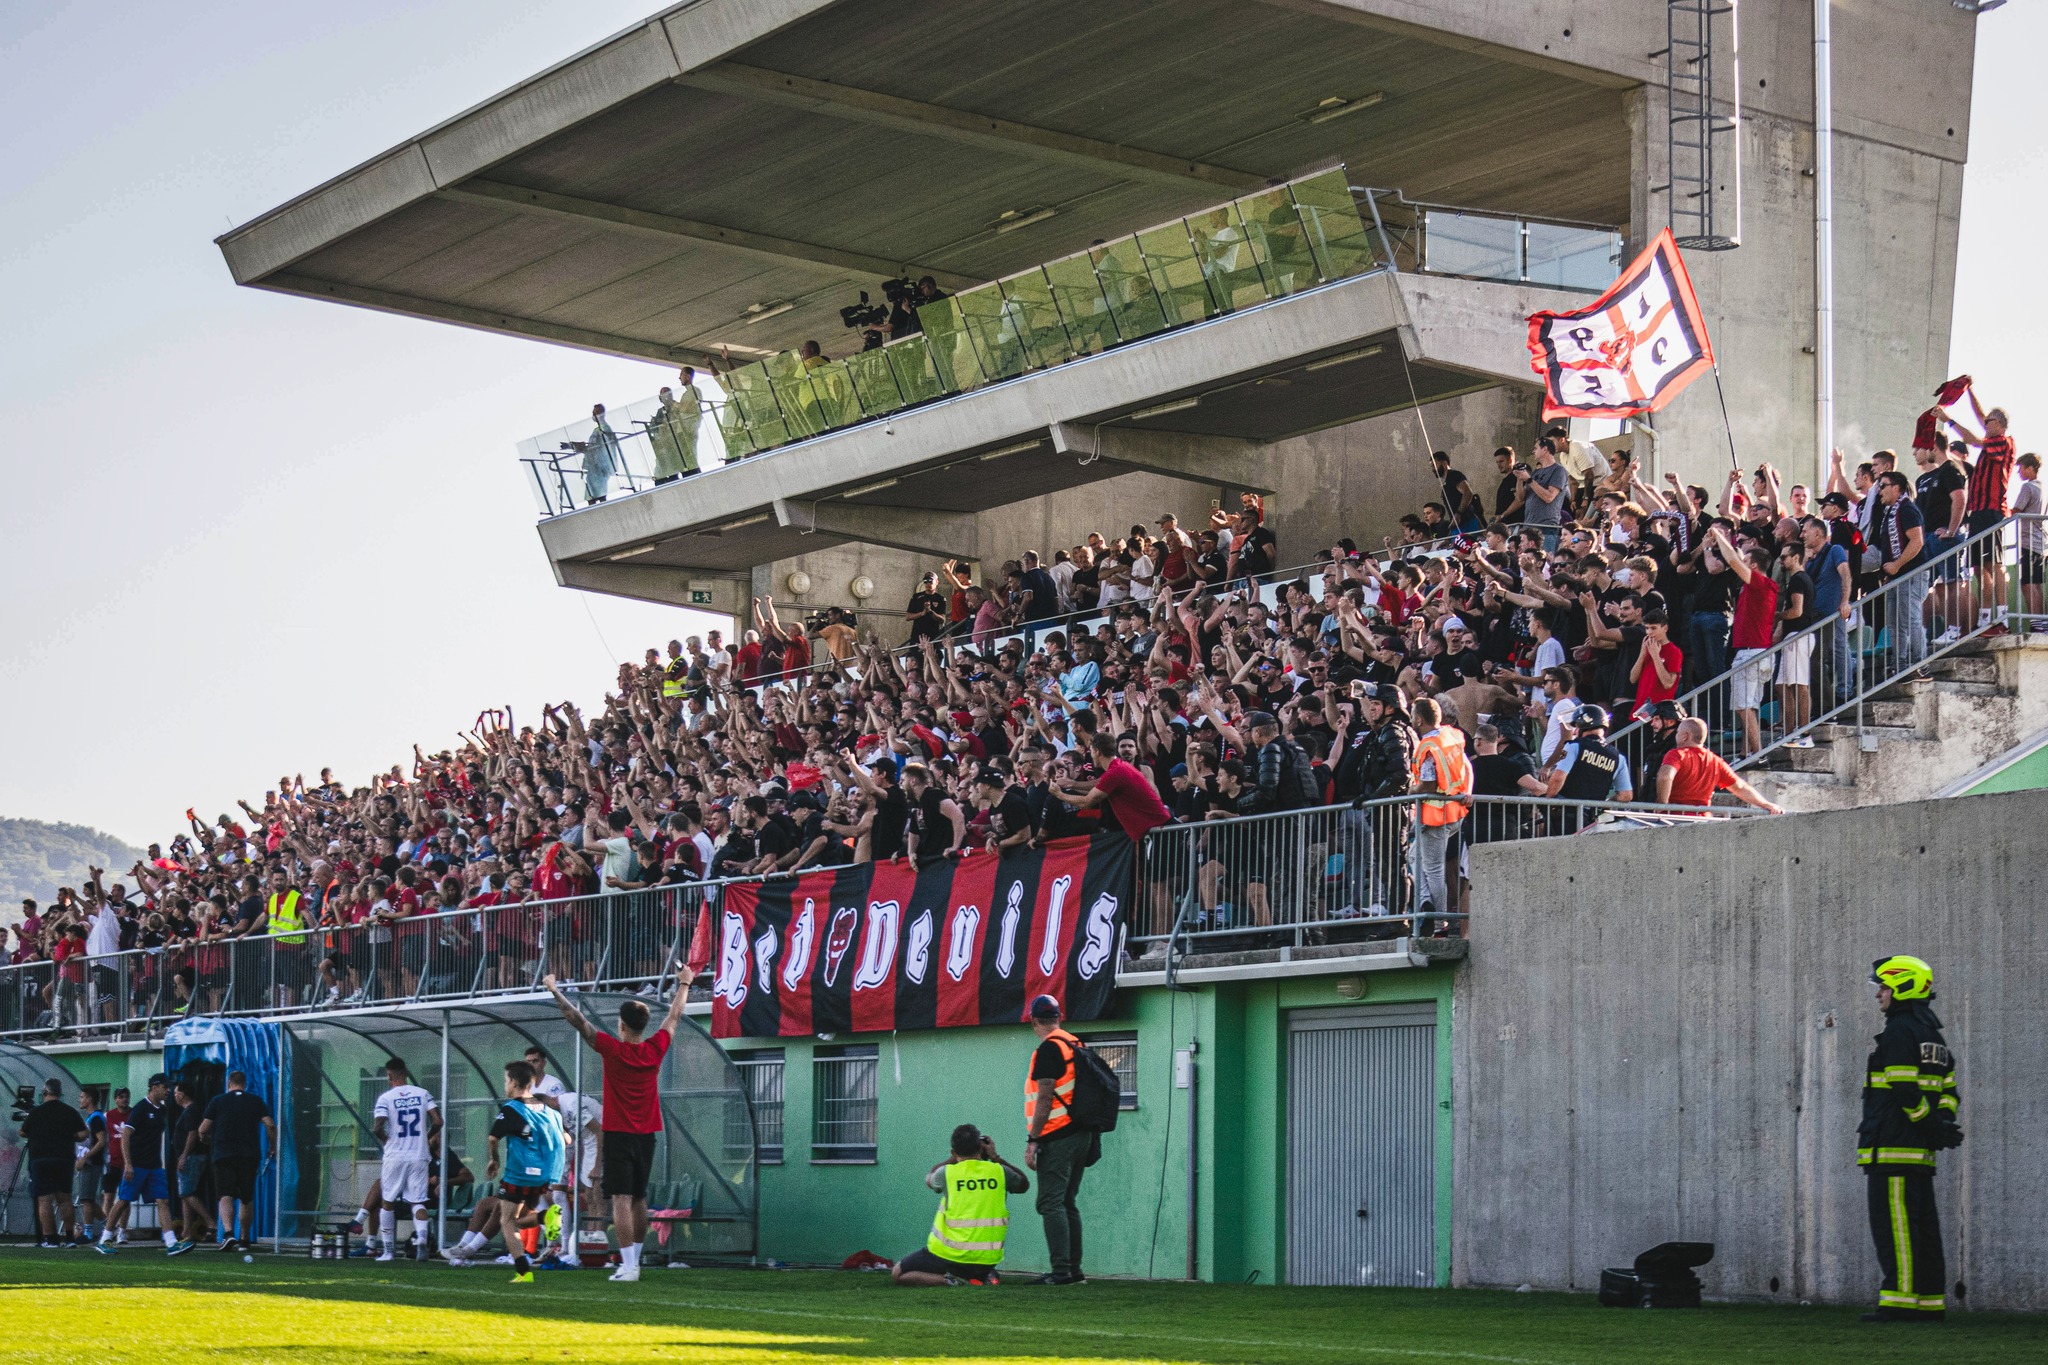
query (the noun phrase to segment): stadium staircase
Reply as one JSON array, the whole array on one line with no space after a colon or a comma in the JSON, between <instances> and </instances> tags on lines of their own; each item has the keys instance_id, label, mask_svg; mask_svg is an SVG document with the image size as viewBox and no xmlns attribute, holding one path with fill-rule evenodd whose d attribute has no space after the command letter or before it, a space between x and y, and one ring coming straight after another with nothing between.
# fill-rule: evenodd
<instances>
[{"instance_id":1,"label":"stadium staircase","mask_svg":"<svg viewBox=\"0 0 2048 1365\"><path fill-rule=\"evenodd\" d=\"M1779 748L1744 774L1762 794L1791 811L1815 811L1921 800L1962 793L2015 749L2034 746L2048 734L2048 639L2035 636L1986 640L1929 663L1930 680L1901 682L1874 695L1865 705L1865 724L1826 722L1810 727L1813 748Z\"/></svg>"}]
</instances>

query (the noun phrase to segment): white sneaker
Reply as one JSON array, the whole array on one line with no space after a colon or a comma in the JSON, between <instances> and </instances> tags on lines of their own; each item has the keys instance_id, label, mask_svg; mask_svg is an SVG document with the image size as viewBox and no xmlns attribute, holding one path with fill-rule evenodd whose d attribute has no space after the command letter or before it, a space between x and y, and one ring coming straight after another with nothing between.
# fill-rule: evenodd
<instances>
[{"instance_id":1,"label":"white sneaker","mask_svg":"<svg viewBox=\"0 0 2048 1365\"><path fill-rule=\"evenodd\" d=\"M322 1007L331 1007L340 1001L342 992L339 987L329 987L322 1000Z\"/></svg>"},{"instance_id":2,"label":"white sneaker","mask_svg":"<svg viewBox=\"0 0 2048 1365\"><path fill-rule=\"evenodd\" d=\"M1961 639L1961 630L1952 624L1933 642L1938 645L1954 643Z\"/></svg>"},{"instance_id":3,"label":"white sneaker","mask_svg":"<svg viewBox=\"0 0 2048 1365\"><path fill-rule=\"evenodd\" d=\"M1382 903L1375 902L1367 908L1365 913L1369 917L1387 917L1390 912L1388 907Z\"/></svg>"},{"instance_id":4,"label":"white sneaker","mask_svg":"<svg viewBox=\"0 0 2048 1365\"><path fill-rule=\"evenodd\" d=\"M1811 749L1815 747L1815 741L1809 736L1803 736L1786 741L1784 747L1799 749Z\"/></svg>"},{"instance_id":5,"label":"white sneaker","mask_svg":"<svg viewBox=\"0 0 2048 1365\"><path fill-rule=\"evenodd\" d=\"M509 1266L514 1264L513 1257L509 1254L505 1254L495 1258L495 1264Z\"/></svg>"},{"instance_id":6,"label":"white sneaker","mask_svg":"<svg viewBox=\"0 0 2048 1365\"><path fill-rule=\"evenodd\" d=\"M622 1264L609 1276L609 1280L616 1282L637 1282L640 1278L640 1268L636 1266L627 1266Z\"/></svg>"},{"instance_id":7,"label":"white sneaker","mask_svg":"<svg viewBox=\"0 0 2048 1365\"><path fill-rule=\"evenodd\" d=\"M389 1263L393 1262L397 1259L392 1251L388 1249L381 1252L374 1260L378 1263Z\"/></svg>"}]
</instances>

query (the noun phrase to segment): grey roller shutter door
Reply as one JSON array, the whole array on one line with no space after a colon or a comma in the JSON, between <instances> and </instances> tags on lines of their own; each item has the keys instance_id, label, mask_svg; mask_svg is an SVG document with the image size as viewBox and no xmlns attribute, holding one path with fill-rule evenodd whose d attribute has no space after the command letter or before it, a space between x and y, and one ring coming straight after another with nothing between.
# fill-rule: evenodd
<instances>
[{"instance_id":1,"label":"grey roller shutter door","mask_svg":"<svg viewBox=\"0 0 2048 1365\"><path fill-rule=\"evenodd\" d=\"M1288 1279L1295 1284L1426 1287L1435 1284L1436 1005L1425 1004L1300 1011L1289 1015L1288 1128Z\"/></svg>"}]
</instances>

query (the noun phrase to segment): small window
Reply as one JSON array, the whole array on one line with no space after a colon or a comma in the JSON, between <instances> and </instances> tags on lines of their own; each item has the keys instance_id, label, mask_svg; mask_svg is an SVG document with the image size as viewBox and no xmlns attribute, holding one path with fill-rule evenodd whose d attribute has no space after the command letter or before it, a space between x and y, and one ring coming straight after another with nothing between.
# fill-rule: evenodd
<instances>
[{"instance_id":1,"label":"small window","mask_svg":"<svg viewBox=\"0 0 2048 1365\"><path fill-rule=\"evenodd\" d=\"M784 1154L784 1105L785 1059L781 1048L732 1054L753 1113L752 1145L757 1149L759 1162L763 1164L781 1164ZM728 1111L725 1145L729 1156L744 1157L750 1146L743 1108L734 1104Z\"/></svg>"},{"instance_id":2,"label":"small window","mask_svg":"<svg viewBox=\"0 0 2048 1365\"><path fill-rule=\"evenodd\" d=\"M876 1159L878 1076L878 1049L874 1044L819 1048L814 1056L813 1134L812 1163L874 1163Z\"/></svg>"},{"instance_id":3,"label":"small window","mask_svg":"<svg viewBox=\"0 0 2048 1365\"><path fill-rule=\"evenodd\" d=\"M357 1114L359 1119L355 1158L360 1161L381 1159L382 1147L374 1132L374 1108L379 1097L389 1084L383 1070L359 1069L357 1085Z\"/></svg>"},{"instance_id":4,"label":"small window","mask_svg":"<svg viewBox=\"0 0 2048 1365\"><path fill-rule=\"evenodd\" d=\"M1120 1091L1119 1110L1129 1111L1138 1109L1137 1082L1137 1035L1133 1032L1086 1034L1083 1039L1117 1075Z\"/></svg>"}]
</instances>

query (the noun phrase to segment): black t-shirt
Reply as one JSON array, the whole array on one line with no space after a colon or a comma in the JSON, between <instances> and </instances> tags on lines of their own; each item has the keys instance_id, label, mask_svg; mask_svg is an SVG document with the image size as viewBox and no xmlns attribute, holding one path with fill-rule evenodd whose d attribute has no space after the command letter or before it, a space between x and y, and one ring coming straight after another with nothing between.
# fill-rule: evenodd
<instances>
[{"instance_id":1,"label":"black t-shirt","mask_svg":"<svg viewBox=\"0 0 2048 1365\"><path fill-rule=\"evenodd\" d=\"M1461 519L1460 511L1464 496L1459 491L1462 486L1469 488L1469 484L1465 475L1454 468L1446 470L1441 479L1444 505L1455 528ZM1479 509L1475 504L1474 513L1478 513Z\"/></svg>"},{"instance_id":2,"label":"black t-shirt","mask_svg":"<svg viewBox=\"0 0 2048 1365\"><path fill-rule=\"evenodd\" d=\"M1793 573L1780 589L1780 604L1788 603L1792 595L1798 594L1801 600L1801 609L1799 615L1786 619L1786 629L1789 634L1812 625L1820 619L1815 608L1815 593L1811 577L1802 570Z\"/></svg>"},{"instance_id":3,"label":"black t-shirt","mask_svg":"<svg viewBox=\"0 0 2048 1365\"><path fill-rule=\"evenodd\" d=\"M1024 618L1031 621L1047 619L1059 614L1057 587L1049 573L1041 567L1028 570L1022 574L1022 586L1033 594L1025 607Z\"/></svg>"},{"instance_id":4,"label":"black t-shirt","mask_svg":"<svg viewBox=\"0 0 2048 1365\"><path fill-rule=\"evenodd\" d=\"M203 1105L192 1103L185 1106L180 1110L173 1126L172 1141L172 1150L174 1157L182 1157L190 1144L195 1156L205 1157L204 1146L191 1142L204 1118Z\"/></svg>"},{"instance_id":5,"label":"black t-shirt","mask_svg":"<svg viewBox=\"0 0 2048 1365\"><path fill-rule=\"evenodd\" d=\"M1029 804L1025 792L1021 787L1013 785L1005 789L995 810L993 821L998 831L999 841L1024 830L1033 828L1033 821Z\"/></svg>"},{"instance_id":6,"label":"black t-shirt","mask_svg":"<svg viewBox=\"0 0 2048 1365\"><path fill-rule=\"evenodd\" d=\"M260 1158L265 1149L263 1120L271 1115L269 1107L261 1097L244 1090L222 1092L207 1103L204 1119L212 1124L211 1139L212 1156L215 1161Z\"/></svg>"},{"instance_id":7,"label":"black t-shirt","mask_svg":"<svg viewBox=\"0 0 2048 1365\"><path fill-rule=\"evenodd\" d=\"M773 856L778 862L796 846L791 833L775 820L771 818L763 822L756 832L756 857Z\"/></svg>"},{"instance_id":8,"label":"black t-shirt","mask_svg":"<svg viewBox=\"0 0 2048 1365\"><path fill-rule=\"evenodd\" d=\"M1933 469L1920 475L1916 481L1915 503L1921 515L1928 537L1946 530L1952 519L1952 499L1955 492L1966 488L1967 476L1952 462L1944 459Z\"/></svg>"},{"instance_id":9,"label":"black t-shirt","mask_svg":"<svg viewBox=\"0 0 2048 1365\"><path fill-rule=\"evenodd\" d=\"M1276 566L1277 540L1272 532L1260 524L1242 537L1238 547L1237 571L1241 575L1253 575L1271 572Z\"/></svg>"},{"instance_id":10,"label":"black t-shirt","mask_svg":"<svg viewBox=\"0 0 2048 1365\"><path fill-rule=\"evenodd\" d=\"M259 896L251 896L238 903L236 911L236 924L238 928L255 923L263 918L265 905L263 898Z\"/></svg>"},{"instance_id":11,"label":"black t-shirt","mask_svg":"<svg viewBox=\"0 0 2048 1365\"><path fill-rule=\"evenodd\" d=\"M928 860L945 852L952 845L953 827L941 808L947 797L942 789L936 786L928 786L917 799L911 815L916 824L919 844L918 853L921 860Z\"/></svg>"},{"instance_id":12,"label":"black t-shirt","mask_svg":"<svg viewBox=\"0 0 2048 1365\"><path fill-rule=\"evenodd\" d=\"M1503 476L1498 483L1494 503L1494 515L1496 519L1503 519L1507 516L1508 510L1514 503L1518 492L1518 481L1511 468L1509 473Z\"/></svg>"},{"instance_id":13,"label":"black t-shirt","mask_svg":"<svg viewBox=\"0 0 2048 1365\"><path fill-rule=\"evenodd\" d=\"M163 1166L165 1129L170 1120L165 1108L145 1098L131 1105L126 1122L127 1132L124 1136L124 1156L128 1164L138 1169L158 1169Z\"/></svg>"},{"instance_id":14,"label":"black t-shirt","mask_svg":"<svg viewBox=\"0 0 2048 1365\"><path fill-rule=\"evenodd\" d=\"M870 850L873 861L883 861L899 855L904 851L906 826L909 818L909 801L900 786L888 786L879 799L870 828Z\"/></svg>"},{"instance_id":15,"label":"black t-shirt","mask_svg":"<svg viewBox=\"0 0 2048 1365\"><path fill-rule=\"evenodd\" d=\"M1067 1063L1066 1054L1053 1039L1044 1039L1035 1051L1029 1078L1036 1080L1057 1080L1065 1074Z\"/></svg>"},{"instance_id":16,"label":"black t-shirt","mask_svg":"<svg viewBox=\"0 0 2048 1365\"><path fill-rule=\"evenodd\" d=\"M70 1105L59 1100L37 1104L21 1127L29 1160L75 1160L77 1135L88 1128L85 1117Z\"/></svg>"},{"instance_id":17,"label":"black t-shirt","mask_svg":"<svg viewBox=\"0 0 2048 1365\"><path fill-rule=\"evenodd\" d=\"M105 1141L108 1131L106 1117L100 1110L86 1116L86 1125L89 1135L88 1142L89 1146L95 1139L101 1139L99 1148L91 1157L92 1163L97 1166L105 1165L109 1154Z\"/></svg>"},{"instance_id":18,"label":"black t-shirt","mask_svg":"<svg viewBox=\"0 0 2048 1365\"><path fill-rule=\"evenodd\" d=\"M1696 613L1726 612L1730 610L1734 594L1740 588L1733 570L1724 567L1720 572L1699 572L1694 574L1690 603L1691 610Z\"/></svg>"},{"instance_id":19,"label":"black t-shirt","mask_svg":"<svg viewBox=\"0 0 2048 1365\"><path fill-rule=\"evenodd\" d=\"M908 610L912 615L911 638L913 642L939 636L948 626L948 603L945 597L935 592L918 592L909 599Z\"/></svg>"},{"instance_id":20,"label":"black t-shirt","mask_svg":"<svg viewBox=\"0 0 2048 1365\"><path fill-rule=\"evenodd\" d=\"M1469 760L1473 771L1473 790L1476 795L1509 796L1527 796L1519 784L1520 777L1534 777L1534 765L1531 756L1518 748L1509 748L1493 755L1475 755Z\"/></svg>"}]
</instances>

